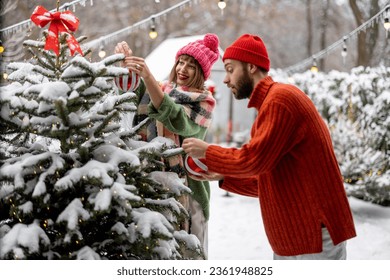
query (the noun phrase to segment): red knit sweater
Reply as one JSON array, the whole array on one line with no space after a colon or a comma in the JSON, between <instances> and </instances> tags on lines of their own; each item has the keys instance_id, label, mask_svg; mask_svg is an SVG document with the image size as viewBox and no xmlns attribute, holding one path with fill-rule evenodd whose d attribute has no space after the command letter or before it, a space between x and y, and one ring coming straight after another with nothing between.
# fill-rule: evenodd
<instances>
[{"instance_id":1,"label":"red knit sweater","mask_svg":"<svg viewBox=\"0 0 390 280\"><path fill-rule=\"evenodd\" d=\"M243 195L259 197L264 226L270 245L277 255L288 256L322 252L321 225L326 226L335 245L356 236L352 215L343 184L342 178L334 152L330 135L328 129L311 100L295 86L273 82L272 77L266 77L259 82L252 93L248 106L258 109L258 114L252 128L250 142L240 148L224 148L211 144L206 151L206 163L210 171L225 175L222 189Z\"/></svg>"}]
</instances>

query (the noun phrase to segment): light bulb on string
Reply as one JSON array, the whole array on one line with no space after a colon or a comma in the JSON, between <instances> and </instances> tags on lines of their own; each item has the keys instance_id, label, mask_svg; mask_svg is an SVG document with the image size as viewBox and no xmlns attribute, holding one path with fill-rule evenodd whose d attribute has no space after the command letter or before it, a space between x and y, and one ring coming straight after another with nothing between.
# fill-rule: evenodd
<instances>
[{"instance_id":1,"label":"light bulb on string","mask_svg":"<svg viewBox=\"0 0 390 280\"><path fill-rule=\"evenodd\" d=\"M150 27L149 36L150 38L154 40L155 39L157 38L158 34L156 30L155 18L152 18L152 23Z\"/></svg>"},{"instance_id":2,"label":"light bulb on string","mask_svg":"<svg viewBox=\"0 0 390 280\"><path fill-rule=\"evenodd\" d=\"M390 26L390 22L388 17L387 16L384 20L384 27L386 30L387 32L389 30Z\"/></svg>"},{"instance_id":3,"label":"light bulb on string","mask_svg":"<svg viewBox=\"0 0 390 280\"><path fill-rule=\"evenodd\" d=\"M1 39L0 42L0 53L1 55L4 51L5 50Z\"/></svg>"},{"instance_id":4,"label":"light bulb on string","mask_svg":"<svg viewBox=\"0 0 390 280\"><path fill-rule=\"evenodd\" d=\"M310 67L310 71L314 74L314 73L318 73L319 70L318 69L316 60L314 57L313 62L313 64L311 68Z\"/></svg>"},{"instance_id":5,"label":"light bulb on string","mask_svg":"<svg viewBox=\"0 0 390 280\"><path fill-rule=\"evenodd\" d=\"M386 39L388 36L388 31L390 28L389 12L390 8L387 8L385 12L386 14L384 18L384 27L386 31Z\"/></svg>"},{"instance_id":6,"label":"light bulb on string","mask_svg":"<svg viewBox=\"0 0 390 280\"><path fill-rule=\"evenodd\" d=\"M218 6L221 10L221 15L223 15L223 11L226 7L226 2L223 0L219 0L218 5Z\"/></svg>"},{"instance_id":7,"label":"light bulb on string","mask_svg":"<svg viewBox=\"0 0 390 280\"><path fill-rule=\"evenodd\" d=\"M386 30L386 39L388 36L388 31L390 27L390 24L389 17L386 17L384 20L384 27Z\"/></svg>"},{"instance_id":8,"label":"light bulb on string","mask_svg":"<svg viewBox=\"0 0 390 280\"><path fill-rule=\"evenodd\" d=\"M226 6L226 2L223 0L219 0L218 5L218 6L222 11Z\"/></svg>"},{"instance_id":9,"label":"light bulb on string","mask_svg":"<svg viewBox=\"0 0 390 280\"><path fill-rule=\"evenodd\" d=\"M104 58L106 55L106 53L103 46L101 46L98 54L100 58Z\"/></svg>"},{"instance_id":10,"label":"light bulb on string","mask_svg":"<svg viewBox=\"0 0 390 280\"><path fill-rule=\"evenodd\" d=\"M384 27L386 30L387 31L389 30L390 26L390 22L389 18L390 8L387 8L385 12L386 14L385 18L384 19Z\"/></svg>"}]
</instances>

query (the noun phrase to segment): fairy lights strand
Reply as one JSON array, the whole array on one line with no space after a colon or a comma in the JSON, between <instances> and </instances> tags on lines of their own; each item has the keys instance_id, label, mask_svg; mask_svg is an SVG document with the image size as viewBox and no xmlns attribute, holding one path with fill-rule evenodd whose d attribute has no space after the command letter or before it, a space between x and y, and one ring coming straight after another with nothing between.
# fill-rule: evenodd
<instances>
[{"instance_id":1,"label":"fairy lights strand","mask_svg":"<svg viewBox=\"0 0 390 280\"><path fill-rule=\"evenodd\" d=\"M341 45L345 46L346 40L358 34L362 31L370 27L370 25L373 26L375 20L376 20L386 12L387 14L390 8L390 4L387 4L383 9L370 19L348 34L344 36L339 40L334 43L325 49L322 50L308 58L302 61L284 69L282 69L288 73L297 71L313 63L313 61L320 59ZM120 34L127 32L128 35L133 29L145 25L149 22L166 14L174 10L187 4L194 0L185 0L163 11L153 15L134 24L128 27L119 30L109 35L104 36L85 44L87 48L96 46L100 43L106 44L112 41L112 39ZM0 32L13 32L17 28L24 25L30 25L31 21L30 19L5 28L0 30ZM71 6L75 7L76 4L81 3L84 7L87 0L77 0L70 3L66 3L59 8L61 10L66 10ZM91 5L93 5L93 0L90 0ZM49 11L52 12L56 11L56 9ZM196 0L201 1L203 0Z\"/></svg>"},{"instance_id":2,"label":"fairy lights strand","mask_svg":"<svg viewBox=\"0 0 390 280\"><path fill-rule=\"evenodd\" d=\"M140 27L144 25L147 25L147 23L167 14L172 11L185 5L194 0L185 0L171 7L156 14L152 15L147 18L140 21L132 25L114 32L108 35L104 36L103 36L92 41L84 44L84 47L91 48L102 43L105 45L114 40L111 38L114 38L119 35L126 32L128 34L136 28Z\"/></svg>"},{"instance_id":3,"label":"fairy lights strand","mask_svg":"<svg viewBox=\"0 0 390 280\"><path fill-rule=\"evenodd\" d=\"M31 24L31 19L28 19L8 27L1 29L0 28L0 33L4 33L6 35L15 32L15 30L19 29L25 26L30 26ZM59 7L59 11L67 10L69 7L73 6L74 9L75 7L75 5L80 3L80 5L85 6L85 4L87 0L76 0L69 3L68 2ZM57 8L53 9L49 12L56 12L57 10ZM93 5L93 0L90 0L91 5Z\"/></svg>"},{"instance_id":4,"label":"fairy lights strand","mask_svg":"<svg viewBox=\"0 0 390 280\"><path fill-rule=\"evenodd\" d=\"M112 40L112 39L120 34L127 32L127 35L136 28L140 27L147 24L147 23L164 15L193 1L193 0L185 0L165 10L153 15L134 24L125 28L119 30L108 35L99 38L85 44L83 45L88 48L93 47L101 43L106 44ZM31 24L31 20L29 19L14 25L5 28L0 30L0 34L3 32L7 34L14 32L17 28L21 28L21 26L28 26ZM85 6L85 2L88 0L77 0L70 3L66 3L62 5L59 9L60 11L68 9L70 6L74 6L81 2L81 5ZM49 12L55 12L56 10L55 8ZM93 0L90 0L92 6L93 4ZM195 0L197 1L203 1L201 0Z\"/></svg>"},{"instance_id":5,"label":"fairy lights strand","mask_svg":"<svg viewBox=\"0 0 390 280\"><path fill-rule=\"evenodd\" d=\"M358 34L363 30L364 30L373 25L374 21L376 20L386 12L390 8L390 4L389 3L388 5L370 19L351 32L347 35L343 36L342 38L331 45L325 49L300 62L284 69L282 69L288 73L296 71L305 67L313 63L313 60L317 60L323 57L338 47L344 44L346 40Z\"/></svg>"}]
</instances>

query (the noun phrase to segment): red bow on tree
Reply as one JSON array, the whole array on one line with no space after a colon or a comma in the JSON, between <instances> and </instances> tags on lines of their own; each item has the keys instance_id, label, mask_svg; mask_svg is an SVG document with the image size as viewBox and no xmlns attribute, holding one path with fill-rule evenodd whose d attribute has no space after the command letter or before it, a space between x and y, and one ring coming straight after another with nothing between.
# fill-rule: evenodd
<instances>
[{"instance_id":1,"label":"red bow on tree","mask_svg":"<svg viewBox=\"0 0 390 280\"><path fill-rule=\"evenodd\" d=\"M31 19L34 23L40 27L43 27L50 22L49 31L48 35L46 39L45 50L53 50L58 57L59 53L59 42L58 38L60 33L67 33L67 43L72 56L76 51L82 55L83 55L82 51L78 42L70 32L74 32L78 29L79 22L78 18L73 15L70 11L60 12L56 12L52 13L48 11L42 6L37 6L32 14Z\"/></svg>"}]
</instances>

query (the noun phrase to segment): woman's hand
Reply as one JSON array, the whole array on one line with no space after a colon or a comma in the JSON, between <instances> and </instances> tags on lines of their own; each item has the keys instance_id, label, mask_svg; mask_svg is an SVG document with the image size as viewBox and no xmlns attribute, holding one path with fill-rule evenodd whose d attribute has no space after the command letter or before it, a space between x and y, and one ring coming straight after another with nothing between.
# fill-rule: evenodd
<instances>
[{"instance_id":1,"label":"woman's hand","mask_svg":"<svg viewBox=\"0 0 390 280\"><path fill-rule=\"evenodd\" d=\"M115 46L115 54L122 53L126 56L124 57L129 57L133 54L131 49L129 48L128 44L124 41L123 41L119 43Z\"/></svg>"},{"instance_id":2,"label":"woman's hand","mask_svg":"<svg viewBox=\"0 0 390 280\"><path fill-rule=\"evenodd\" d=\"M153 75L145 62L144 58L133 56L129 56L124 59L124 65L131 71L137 74L142 77L154 107L157 109L159 108L164 98L164 94L159 84L155 79Z\"/></svg>"},{"instance_id":3,"label":"woman's hand","mask_svg":"<svg viewBox=\"0 0 390 280\"><path fill-rule=\"evenodd\" d=\"M128 44L124 41L123 41L119 43L115 46L115 53L118 54L124 54L126 59L126 57L131 57L133 53L131 49L129 48ZM125 62L125 60L124 59L121 63L122 68L123 67L126 67Z\"/></svg>"},{"instance_id":4,"label":"woman's hand","mask_svg":"<svg viewBox=\"0 0 390 280\"><path fill-rule=\"evenodd\" d=\"M149 69L144 59L144 58L134 56L130 56L125 58L125 64L128 69L136 73L145 79L152 77L152 74Z\"/></svg>"}]
</instances>

